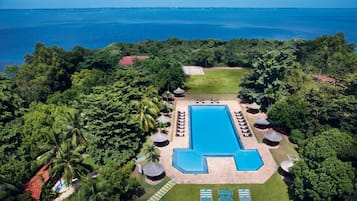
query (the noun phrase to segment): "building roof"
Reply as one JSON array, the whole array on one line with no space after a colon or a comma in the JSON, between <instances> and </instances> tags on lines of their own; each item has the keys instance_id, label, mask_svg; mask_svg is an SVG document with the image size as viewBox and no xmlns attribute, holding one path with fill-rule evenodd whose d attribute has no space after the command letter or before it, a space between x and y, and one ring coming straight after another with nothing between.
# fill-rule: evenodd
<instances>
[{"instance_id":1,"label":"building roof","mask_svg":"<svg viewBox=\"0 0 357 201\"><path fill-rule=\"evenodd\" d=\"M123 66L127 66L132 65L135 63L135 59L142 60L149 58L148 56L127 56L123 57L119 62L119 65Z\"/></svg>"},{"instance_id":2,"label":"building roof","mask_svg":"<svg viewBox=\"0 0 357 201\"><path fill-rule=\"evenodd\" d=\"M336 83L336 79L323 75L313 75L313 79L317 81L323 82L327 82Z\"/></svg>"},{"instance_id":3,"label":"building roof","mask_svg":"<svg viewBox=\"0 0 357 201\"><path fill-rule=\"evenodd\" d=\"M48 168L49 164L46 164L36 173L34 177L31 178L29 182L25 185L25 190L23 191L30 192L31 192L31 194L32 198L36 200L40 200L42 187L49 179L50 178Z\"/></svg>"}]
</instances>

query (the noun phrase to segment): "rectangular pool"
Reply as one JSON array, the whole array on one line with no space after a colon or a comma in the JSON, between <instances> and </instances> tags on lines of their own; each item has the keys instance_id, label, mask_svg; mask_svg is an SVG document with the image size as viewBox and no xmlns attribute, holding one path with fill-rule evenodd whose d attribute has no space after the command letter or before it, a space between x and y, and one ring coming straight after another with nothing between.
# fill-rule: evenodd
<instances>
[{"instance_id":1,"label":"rectangular pool","mask_svg":"<svg viewBox=\"0 0 357 201\"><path fill-rule=\"evenodd\" d=\"M174 149L173 160L173 166L184 173L207 173L208 171L206 157L225 157L229 156L234 157L237 170L240 171L253 171L259 169L263 164L262 160L257 150L245 150L241 142L235 127L228 108L226 105L216 105L198 106L189 106L190 140L189 149Z\"/></svg>"}]
</instances>

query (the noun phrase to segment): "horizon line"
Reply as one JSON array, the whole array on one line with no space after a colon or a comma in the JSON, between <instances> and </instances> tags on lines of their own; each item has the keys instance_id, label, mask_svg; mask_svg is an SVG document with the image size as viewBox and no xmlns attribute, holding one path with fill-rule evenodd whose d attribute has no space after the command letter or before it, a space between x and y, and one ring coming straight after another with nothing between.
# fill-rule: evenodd
<instances>
[{"instance_id":1,"label":"horizon line","mask_svg":"<svg viewBox=\"0 0 357 201\"><path fill-rule=\"evenodd\" d=\"M139 7L133 6L129 7L111 7L107 6L109 7L61 7L55 8L51 7L47 8L0 8L0 10L46 10L67 9L155 9L159 8L166 9L218 9L222 8L229 9L238 9L236 8L243 9L357 9L357 7L227 7L223 6L217 7L195 7L175 6L166 6L146 7Z\"/></svg>"}]
</instances>

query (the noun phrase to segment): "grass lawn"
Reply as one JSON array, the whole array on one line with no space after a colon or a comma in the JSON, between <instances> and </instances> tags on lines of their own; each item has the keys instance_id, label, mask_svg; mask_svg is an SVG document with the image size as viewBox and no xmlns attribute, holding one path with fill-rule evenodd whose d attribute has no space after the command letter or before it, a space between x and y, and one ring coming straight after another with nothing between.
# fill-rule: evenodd
<instances>
[{"instance_id":1,"label":"grass lawn","mask_svg":"<svg viewBox=\"0 0 357 201\"><path fill-rule=\"evenodd\" d=\"M191 75L186 85L187 90L188 88L187 94L237 94L239 89L239 85L244 75L248 73L250 69L206 69L204 75Z\"/></svg>"},{"instance_id":2,"label":"grass lawn","mask_svg":"<svg viewBox=\"0 0 357 201\"><path fill-rule=\"evenodd\" d=\"M283 181L281 177L277 172L264 184L245 184L239 185L235 184L219 185L205 185L191 184L193 185L185 184L178 184L173 187L164 198L163 201L180 201L184 200L195 201L199 201L199 193L200 189L205 188L209 188L213 190L213 200L218 200L218 195L217 190L222 189L228 189L233 190L233 200L238 201L238 193L237 188L249 188L251 192L252 200L257 201L265 201L269 200L276 201L289 201L287 185Z\"/></svg>"}]
</instances>

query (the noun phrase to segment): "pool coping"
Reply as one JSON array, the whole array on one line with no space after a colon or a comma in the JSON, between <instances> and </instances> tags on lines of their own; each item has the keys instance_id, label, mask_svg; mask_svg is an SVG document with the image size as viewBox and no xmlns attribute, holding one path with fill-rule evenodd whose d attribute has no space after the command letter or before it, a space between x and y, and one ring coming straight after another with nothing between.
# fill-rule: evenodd
<instances>
[{"instance_id":1,"label":"pool coping","mask_svg":"<svg viewBox=\"0 0 357 201\"><path fill-rule=\"evenodd\" d=\"M245 149L257 149L264 163L262 167L256 171L237 171L233 157L207 157L208 174L186 174L179 171L179 170L172 166L173 162L173 148L189 148L189 141L190 135L188 126L185 127L185 136L181 137L173 135L176 131L176 115L173 115L175 118L172 119L171 127L172 131L171 133L172 137L169 145L164 147L159 148L161 153L160 162L165 169L166 175L172 179L177 183L185 184L232 184L255 183L264 183L276 172L278 167L273 158L270 152L271 147L262 143L258 143L255 137L244 137L241 132L237 121L234 117L234 111L242 111L238 100L229 100L225 101L220 101L219 105L227 105L233 121L243 145ZM188 105L196 105L196 101L182 99L175 101L176 105L176 110L184 111L185 111L188 116ZM189 119L186 115L185 121L185 125L189 124Z\"/></svg>"},{"instance_id":2,"label":"pool coping","mask_svg":"<svg viewBox=\"0 0 357 201\"><path fill-rule=\"evenodd\" d=\"M193 105L188 105L188 114L187 116L189 124L187 126L189 131L190 131L188 148L173 148L173 166L180 171L185 174L207 174L208 172L207 158L212 157L233 157L236 165L236 171L256 171L261 168L264 164L262 159L257 149L245 149L244 144L243 144L237 128L234 122L234 118L232 118L231 112L228 105L222 104L195 104ZM238 145L239 149L234 152L228 152L224 153L224 152L215 153L209 152L211 153L202 153L198 150L193 149L193 136L190 134L193 133L192 126L192 111L194 107L224 107L224 112L227 116L229 121L229 127L231 127L235 139ZM201 156L202 160L202 170L198 171L199 170L187 170L183 169L175 158L179 152L183 152L193 152L197 153ZM248 168L241 163L238 163L239 158L237 157L237 153L252 152L258 152L258 158L261 164L253 169ZM240 165L243 166L244 167L240 167Z\"/></svg>"}]
</instances>

